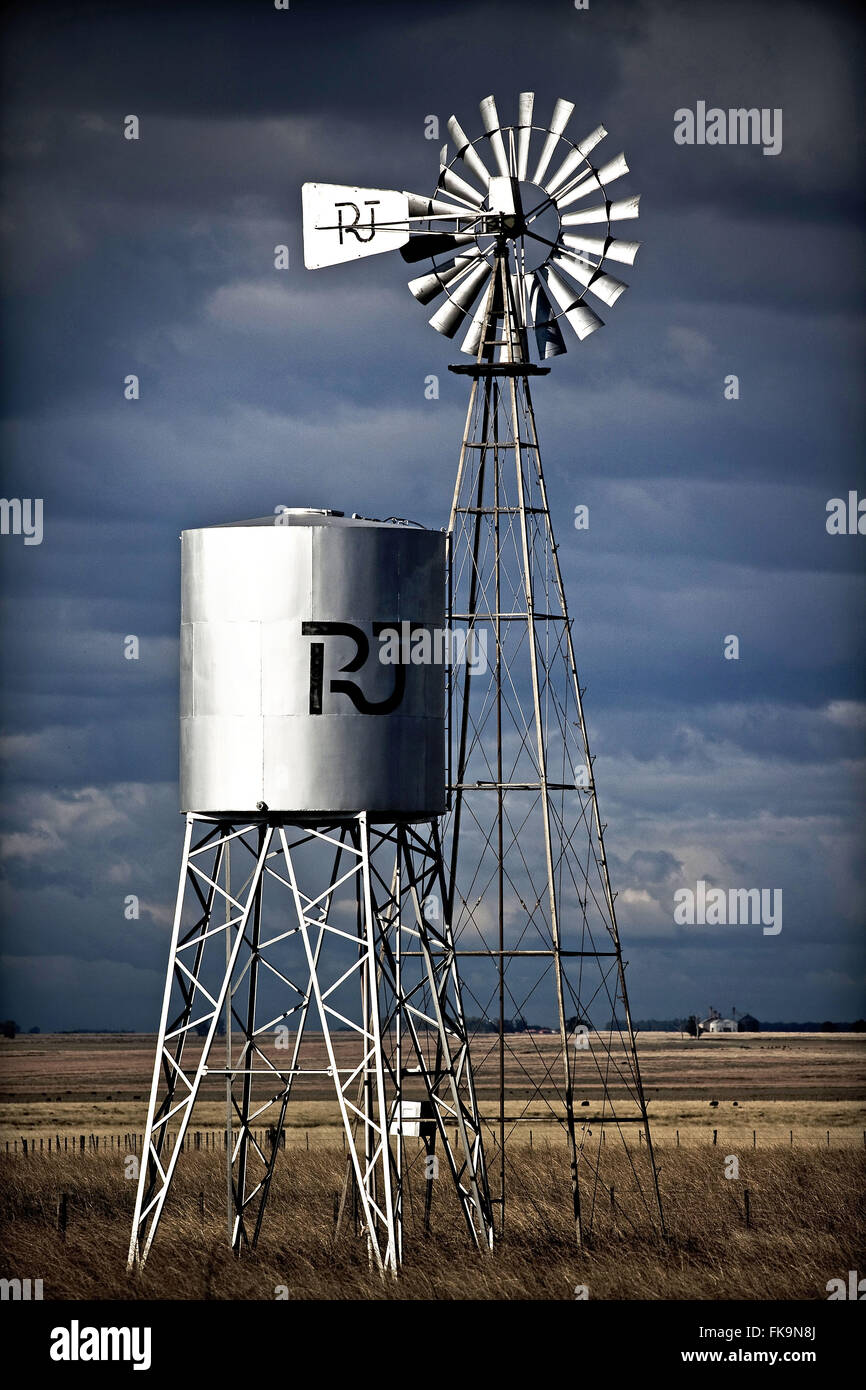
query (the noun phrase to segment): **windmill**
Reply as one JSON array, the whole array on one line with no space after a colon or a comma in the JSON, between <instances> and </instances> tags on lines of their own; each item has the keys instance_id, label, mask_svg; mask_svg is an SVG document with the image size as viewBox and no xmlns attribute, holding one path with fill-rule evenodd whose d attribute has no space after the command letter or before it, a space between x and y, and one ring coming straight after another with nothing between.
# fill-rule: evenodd
<instances>
[{"instance_id":1,"label":"windmill","mask_svg":"<svg viewBox=\"0 0 866 1390\"><path fill-rule=\"evenodd\" d=\"M449 369L472 380L449 523L449 622L489 636L493 660L481 676L467 664L450 672L449 709L448 905L465 992L496 1035L487 1057L474 1053L480 1095L496 1094L497 1106L500 1229L505 1225L509 1143L526 1120L547 1113L565 1130L577 1238L592 1233L607 1135L613 1130L626 1150L634 1211L663 1233L664 1223L652 1139L628 1001L626 977L572 631L541 461L529 378L548 374L547 360L564 353L569 330L582 341L604 324L598 311L613 307L627 288L610 267L633 264L639 243L612 235L615 227L638 217L638 196L611 197L611 186L629 171L623 153L598 163L595 152L607 133L600 124L576 141L566 133L575 106L559 98L548 126L535 122L533 93L520 94L516 124L502 124L492 95L479 103L483 132L471 140L455 116L447 122L454 153L443 147L437 184L430 197L407 192L308 183L303 190L305 264L314 269L394 249L410 264L430 263L408 282L412 295L432 311L430 325L459 344L470 361ZM555 1015L558 1043L552 1051L511 1021L525 1022L533 1009ZM525 1100L508 1101L506 1067L511 1065Z\"/></svg>"}]
</instances>

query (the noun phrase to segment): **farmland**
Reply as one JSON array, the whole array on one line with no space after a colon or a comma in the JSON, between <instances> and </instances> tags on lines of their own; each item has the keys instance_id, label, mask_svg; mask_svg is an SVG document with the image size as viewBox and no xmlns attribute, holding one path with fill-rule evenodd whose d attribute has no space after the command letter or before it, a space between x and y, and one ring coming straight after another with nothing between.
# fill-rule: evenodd
<instances>
[{"instance_id":1,"label":"farmland","mask_svg":"<svg viewBox=\"0 0 866 1390\"><path fill-rule=\"evenodd\" d=\"M185 1155L146 1271L131 1281L123 1271L135 1188L127 1173L131 1137L143 1129L154 1039L146 1035L27 1036L4 1042L0 1056L1 1272L44 1277L46 1298L429 1298L446 1299L573 1298L575 1286L586 1285L592 1298L823 1299L828 1278L866 1266L864 1211L864 1038L854 1035L730 1035L696 1041L669 1034L644 1034L638 1041L659 1163L669 1240L662 1242L648 1229L636 1229L618 1200L628 1183L629 1154L612 1142L602 1152L598 1181L584 1182L584 1200L593 1207L592 1240L578 1250L568 1216L570 1195L563 1133L544 1098L527 1100L532 1088L557 1066L555 1038L521 1035L509 1063L508 1128L509 1209L505 1236L491 1260L470 1250L448 1182L435 1184L431 1235L423 1238L417 1226L423 1201L418 1163L408 1207L404 1277L383 1284L368 1268L363 1246L346 1226L335 1232L333 1211L344 1181L345 1158L325 1077L307 1080L290 1107L285 1155L281 1155L258 1251L236 1262L225 1247L225 1162L221 1150L224 1107L217 1082L210 1082L192 1125L206 1138ZM479 1038L475 1049L482 1109L491 1121L495 1112L495 1059L489 1038ZM576 1102L596 1114L601 1092L589 1058L577 1059ZM55 1140L84 1134L89 1143L58 1153ZM56 1204L67 1193L68 1225L59 1230ZM738 1180L726 1180L724 1167L730 1155L739 1157ZM321 1042L311 1035L311 1058Z\"/></svg>"},{"instance_id":2,"label":"farmland","mask_svg":"<svg viewBox=\"0 0 866 1390\"><path fill-rule=\"evenodd\" d=\"M644 1088L658 1142L665 1143L679 1129L682 1142L702 1143L713 1131L751 1136L753 1128L766 1143L789 1140L791 1129L802 1142L818 1141L830 1129L833 1142L862 1144L866 1113L866 1036L851 1034L779 1034L719 1035L696 1040L669 1033L644 1033L637 1038ZM26 1035L0 1044L0 1142L67 1131L107 1134L143 1129L156 1039L151 1034L77 1035ZM510 1035L507 1057L507 1114L512 1125L537 1128L556 1123L551 1109L559 1073L558 1039L549 1035ZM338 1134L336 1108L327 1076L300 1078L286 1120L291 1131L310 1131L331 1143ZM473 1051L477 1088L483 1113L491 1117L496 1112L497 1040L486 1034L475 1039ZM586 1100L595 1113L603 1090L591 1054L574 1053L576 1109ZM195 1120L199 1128L216 1128L224 1123L223 1083L215 1078L205 1082ZM305 1065L323 1069L327 1061L320 1035L309 1034ZM202 1043L192 1039L187 1059L196 1060ZM278 1067L281 1055L272 1045L271 1058ZM337 1057L345 1044L337 1034ZM543 1098L532 1099L538 1086Z\"/></svg>"}]
</instances>

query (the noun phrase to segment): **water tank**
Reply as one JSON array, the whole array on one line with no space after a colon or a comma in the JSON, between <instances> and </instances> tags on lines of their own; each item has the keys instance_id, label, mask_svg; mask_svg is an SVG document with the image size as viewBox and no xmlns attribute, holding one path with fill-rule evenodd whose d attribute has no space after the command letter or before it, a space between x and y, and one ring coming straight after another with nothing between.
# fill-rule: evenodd
<instances>
[{"instance_id":1,"label":"water tank","mask_svg":"<svg viewBox=\"0 0 866 1390\"><path fill-rule=\"evenodd\" d=\"M445 668L441 661L389 664L382 661L382 629L401 625L404 657L417 630L445 630L445 536L436 531L300 509L252 521L182 532L182 572L180 742L180 798L183 811L251 815L260 810L301 820L367 811L378 820L422 820L441 814L445 804Z\"/></svg>"}]
</instances>

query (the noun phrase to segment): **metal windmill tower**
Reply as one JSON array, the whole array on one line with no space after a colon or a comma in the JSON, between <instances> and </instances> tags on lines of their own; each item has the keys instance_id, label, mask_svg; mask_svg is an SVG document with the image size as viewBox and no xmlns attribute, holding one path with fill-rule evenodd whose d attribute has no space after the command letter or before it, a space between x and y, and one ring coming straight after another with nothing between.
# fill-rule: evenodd
<instances>
[{"instance_id":1,"label":"metal windmill tower","mask_svg":"<svg viewBox=\"0 0 866 1390\"><path fill-rule=\"evenodd\" d=\"M610 200L609 187L629 169L622 154L598 166L590 157L607 133L601 125L576 142L565 134L574 106L560 98L548 126L534 122L534 94L522 93L515 125L502 125L493 96L479 103L484 133L471 141L455 117L447 123L455 153L442 149L438 182L431 198L399 191L312 184L304 185L305 262L310 269L397 248L410 264L430 258L431 266L408 285L421 304L437 304L429 323L449 339L463 329L461 349L472 361L450 368L472 382L449 524L449 619L489 638L492 661L481 675L468 664L452 669L449 696L448 912L456 940L465 994L496 1033L487 1057L474 1048L478 1086L492 1065L497 1106L500 1225L505 1225L509 1143L522 1120L546 1110L564 1129L570 1161L574 1216L578 1238L592 1231L607 1135L613 1132L625 1147L633 1200L622 1214L664 1231L656 1164L628 1002L626 976L569 613L552 525L530 392L530 379L550 370L531 361L531 344L541 363L566 351L564 327L583 340L603 324L591 300L612 308L627 286L608 271L610 261L632 264L639 244L612 236L614 224L638 217L638 196ZM507 1030L534 1008L555 1018L559 1042L552 1055L530 1034ZM508 1100L508 1070L523 1100Z\"/></svg>"},{"instance_id":2,"label":"metal windmill tower","mask_svg":"<svg viewBox=\"0 0 866 1390\"><path fill-rule=\"evenodd\" d=\"M186 832L130 1246L129 1268L145 1264L188 1140L196 1105L225 1098L228 1234L236 1253L259 1241L288 1106L318 1083L336 1095L348 1160L340 1213L350 1195L374 1268L395 1272L402 1260L404 1217L412 1176L440 1143L471 1242L485 1250L493 1243L493 1219L450 920L429 906L447 897L437 818L445 806L445 683L442 665L384 664L372 647L385 628L442 629L445 617L445 538L438 532L300 508L258 520L182 533L181 712L181 805L186 813ZM428 1226L435 1164L424 1192L424 1225Z\"/></svg>"}]
</instances>

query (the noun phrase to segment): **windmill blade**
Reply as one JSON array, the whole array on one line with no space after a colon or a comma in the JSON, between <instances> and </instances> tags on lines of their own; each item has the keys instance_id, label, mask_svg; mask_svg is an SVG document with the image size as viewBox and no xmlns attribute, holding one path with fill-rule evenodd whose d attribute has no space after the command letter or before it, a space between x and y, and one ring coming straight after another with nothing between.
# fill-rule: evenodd
<instances>
[{"instance_id":1,"label":"windmill blade","mask_svg":"<svg viewBox=\"0 0 866 1390\"><path fill-rule=\"evenodd\" d=\"M548 167L558 140L563 133L574 109L574 104L560 98L556 102L548 133L531 181L540 185Z\"/></svg>"},{"instance_id":2,"label":"windmill blade","mask_svg":"<svg viewBox=\"0 0 866 1390\"><path fill-rule=\"evenodd\" d=\"M534 92L524 92L519 95L518 104L517 174L517 178L521 181L527 180L527 174L534 100Z\"/></svg>"},{"instance_id":3,"label":"windmill blade","mask_svg":"<svg viewBox=\"0 0 866 1390\"><path fill-rule=\"evenodd\" d=\"M570 226L633 219L639 216L640 195L633 196L613 202L607 202L575 212L564 214L561 218L562 226Z\"/></svg>"},{"instance_id":4,"label":"windmill blade","mask_svg":"<svg viewBox=\"0 0 866 1390\"><path fill-rule=\"evenodd\" d=\"M450 116L447 127L455 146L457 156L461 158L466 166L475 176L486 191L491 176L489 171L466 135L455 116Z\"/></svg>"},{"instance_id":5,"label":"windmill blade","mask_svg":"<svg viewBox=\"0 0 866 1390\"><path fill-rule=\"evenodd\" d=\"M409 192L404 192L408 202L409 215L413 218L421 218L429 216L448 216L466 220L470 215L465 206L461 206L436 198L429 198Z\"/></svg>"},{"instance_id":6,"label":"windmill blade","mask_svg":"<svg viewBox=\"0 0 866 1390\"><path fill-rule=\"evenodd\" d=\"M469 272L454 292L429 320L431 326L448 338L452 338L491 275L491 269L485 262Z\"/></svg>"},{"instance_id":7,"label":"windmill blade","mask_svg":"<svg viewBox=\"0 0 866 1390\"><path fill-rule=\"evenodd\" d=\"M556 206L561 210L593 191L605 192L606 187L616 179L629 172L624 154L620 154L599 169L594 171L574 185L555 197Z\"/></svg>"},{"instance_id":8,"label":"windmill blade","mask_svg":"<svg viewBox=\"0 0 866 1390\"><path fill-rule=\"evenodd\" d=\"M471 185L447 167L443 167L440 171L439 183L452 197L461 198L468 204L480 210L483 206L483 196Z\"/></svg>"},{"instance_id":9,"label":"windmill blade","mask_svg":"<svg viewBox=\"0 0 866 1390\"><path fill-rule=\"evenodd\" d=\"M407 263L414 263L443 254L474 242L476 231L455 234L434 232L416 234L404 245L400 248L400 254Z\"/></svg>"},{"instance_id":10,"label":"windmill blade","mask_svg":"<svg viewBox=\"0 0 866 1390\"><path fill-rule=\"evenodd\" d=\"M581 299L576 297L571 289L549 265L545 271L547 288L562 310L565 317L581 341L602 326L605 322ZM542 272L536 272L540 279Z\"/></svg>"},{"instance_id":11,"label":"windmill blade","mask_svg":"<svg viewBox=\"0 0 866 1390\"><path fill-rule=\"evenodd\" d=\"M541 273L537 270L525 275L529 316L534 332L538 355L541 361L563 354L567 351L565 342L558 323Z\"/></svg>"},{"instance_id":12,"label":"windmill blade","mask_svg":"<svg viewBox=\"0 0 866 1390\"><path fill-rule=\"evenodd\" d=\"M545 186L545 191L552 193L563 184L608 133L603 125L599 125L587 136L583 138L567 156L558 169Z\"/></svg>"},{"instance_id":13,"label":"windmill blade","mask_svg":"<svg viewBox=\"0 0 866 1390\"><path fill-rule=\"evenodd\" d=\"M628 286L614 277L608 276L597 267L573 254L563 252L553 257L554 264L611 308Z\"/></svg>"},{"instance_id":14,"label":"windmill blade","mask_svg":"<svg viewBox=\"0 0 866 1390\"><path fill-rule=\"evenodd\" d=\"M399 191L364 188L330 184L304 183L302 190L304 262L309 269L338 264L402 247L409 241L409 208L407 195Z\"/></svg>"},{"instance_id":15,"label":"windmill blade","mask_svg":"<svg viewBox=\"0 0 866 1390\"><path fill-rule=\"evenodd\" d=\"M487 296L483 295L473 315L468 329L460 346L460 350L470 356L477 357L478 351L480 347L483 328L486 318Z\"/></svg>"},{"instance_id":16,"label":"windmill blade","mask_svg":"<svg viewBox=\"0 0 866 1390\"><path fill-rule=\"evenodd\" d=\"M482 253L478 247L471 247L463 254L434 271L427 273L408 282L408 288L415 298L422 304L430 303L445 291L445 287L471 266L480 261Z\"/></svg>"},{"instance_id":17,"label":"windmill blade","mask_svg":"<svg viewBox=\"0 0 866 1390\"><path fill-rule=\"evenodd\" d=\"M629 172L629 170L624 153L622 152L596 171L596 176L601 186L605 187L616 179Z\"/></svg>"},{"instance_id":18,"label":"windmill blade","mask_svg":"<svg viewBox=\"0 0 866 1390\"><path fill-rule=\"evenodd\" d=\"M510 177L511 173L503 139L495 98L491 95L482 100L479 107L483 124L492 150L499 174L505 177Z\"/></svg>"},{"instance_id":19,"label":"windmill blade","mask_svg":"<svg viewBox=\"0 0 866 1390\"><path fill-rule=\"evenodd\" d=\"M627 264L632 265L641 243L636 241L630 241L611 238L594 238L579 234L565 234L562 239L565 245L576 250L611 259Z\"/></svg>"}]
</instances>

